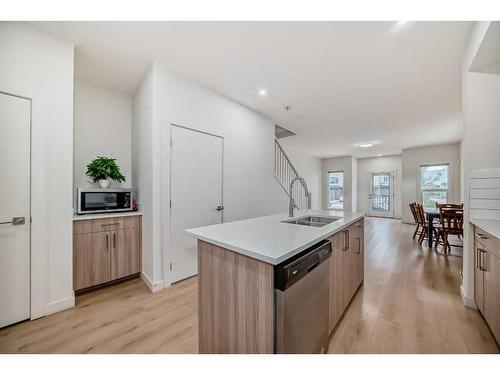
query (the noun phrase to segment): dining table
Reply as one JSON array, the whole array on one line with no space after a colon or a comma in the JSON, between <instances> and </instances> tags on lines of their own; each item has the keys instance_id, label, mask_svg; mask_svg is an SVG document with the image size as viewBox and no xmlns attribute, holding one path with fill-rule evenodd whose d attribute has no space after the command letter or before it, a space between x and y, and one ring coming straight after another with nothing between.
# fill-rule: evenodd
<instances>
[{"instance_id":1,"label":"dining table","mask_svg":"<svg viewBox=\"0 0 500 375\"><path fill-rule=\"evenodd\" d=\"M425 213L428 225L428 242L429 246L432 246L433 240L433 234L434 230L433 223L435 218L439 219L440 213L440 212L439 208L433 207L426 207L428 208L424 208L424 213Z\"/></svg>"}]
</instances>

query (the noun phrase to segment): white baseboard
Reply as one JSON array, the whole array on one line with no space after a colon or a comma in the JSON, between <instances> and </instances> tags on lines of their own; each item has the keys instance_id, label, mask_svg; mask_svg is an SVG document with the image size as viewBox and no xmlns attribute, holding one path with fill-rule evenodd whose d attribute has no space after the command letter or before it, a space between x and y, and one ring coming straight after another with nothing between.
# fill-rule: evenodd
<instances>
[{"instance_id":1,"label":"white baseboard","mask_svg":"<svg viewBox=\"0 0 500 375\"><path fill-rule=\"evenodd\" d=\"M144 282L153 293L158 291L164 288L165 286L165 282L162 280L158 281L155 283L153 283L149 277L146 274L142 272L141 275L141 277Z\"/></svg>"},{"instance_id":2,"label":"white baseboard","mask_svg":"<svg viewBox=\"0 0 500 375\"><path fill-rule=\"evenodd\" d=\"M52 302L46 305L45 314L46 315L54 314L54 313L71 308L75 307L75 300L74 293L72 296L55 301Z\"/></svg>"},{"instance_id":3,"label":"white baseboard","mask_svg":"<svg viewBox=\"0 0 500 375\"><path fill-rule=\"evenodd\" d=\"M477 306L473 297L467 296L465 294L463 289L463 285L461 285L460 288L460 293L462 298L463 304L467 307L474 309L477 309Z\"/></svg>"}]
</instances>

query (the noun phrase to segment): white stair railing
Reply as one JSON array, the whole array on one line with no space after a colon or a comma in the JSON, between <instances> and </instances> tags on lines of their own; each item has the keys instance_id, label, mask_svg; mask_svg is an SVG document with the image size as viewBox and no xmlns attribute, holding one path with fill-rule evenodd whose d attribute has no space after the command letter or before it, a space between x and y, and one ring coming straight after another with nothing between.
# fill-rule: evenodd
<instances>
[{"instance_id":1,"label":"white stair railing","mask_svg":"<svg viewBox=\"0 0 500 375\"><path fill-rule=\"evenodd\" d=\"M275 177L289 198L289 189L291 181L296 177L299 177L299 175L279 143L275 138L275 149L274 172ZM299 210L307 208L307 200L303 186L299 183L295 183L292 192L292 196Z\"/></svg>"}]
</instances>

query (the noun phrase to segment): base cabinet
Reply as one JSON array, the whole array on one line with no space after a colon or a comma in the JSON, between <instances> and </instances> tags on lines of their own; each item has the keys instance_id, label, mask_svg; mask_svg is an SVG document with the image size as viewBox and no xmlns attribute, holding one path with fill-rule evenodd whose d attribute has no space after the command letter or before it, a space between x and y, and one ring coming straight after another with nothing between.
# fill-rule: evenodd
<instances>
[{"instance_id":1,"label":"base cabinet","mask_svg":"<svg viewBox=\"0 0 500 375\"><path fill-rule=\"evenodd\" d=\"M475 300L479 310L482 314L496 339L500 344L500 249L496 248L500 241L487 232L476 230L475 241L475 259L474 282Z\"/></svg>"},{"instance_id":2,"label":"base cabinet","mask_svg":"<svg viewBox=\"0 0 500 375\"><path fill-rule=\"evenodd\" d=\"M74 256L73 260L74 264L74 289L77 290L107 282L111 280L110 271L110 260L109 235L106 231L99 233L92 233L75 235L74 240Z\"/></svg>"},{"instance_id":3,"label":"base cabinet","mask_svg":"<svg viewBox=\"0 0 500 375\"><path fill-rule=\"evenodd\" d=\"M123 217L113 219L101 219L74 221L73 259L73 290L79 290L105 283L141 272L141 216Z\"/></svg>"},{"instance_id":4,"label":"base cabinet","mask_svg":"<svg viewBox=\"0 0 500 375\"><path fill-rule=\"evenodd\" d=\"M330 285L329 332L331 333L339 321L354 295L364 279L364 220L362 219L344 230L329 238L332 244L332 255L330 258Z\"/></svg>"}]
</instances>

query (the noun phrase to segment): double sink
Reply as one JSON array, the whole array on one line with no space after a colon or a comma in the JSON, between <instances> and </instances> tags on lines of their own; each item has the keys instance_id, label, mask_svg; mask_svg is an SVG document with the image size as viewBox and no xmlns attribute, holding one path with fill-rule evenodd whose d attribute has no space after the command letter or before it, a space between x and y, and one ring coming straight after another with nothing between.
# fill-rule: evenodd
<instances>
[{"instance_id":1,"label":"double sink","mask_svg":"<svg viewBox=\"0 0 500 375\"><path fill-rule=\"evenodd\" d=\"M294 224L315 227L321 227L328 224L332 223L338 220L342 219L342 217L336 217L314 216L304 216L306 217L301 217L299 218L282 221L284 223Z\"/></svg>"}]
</instances>

